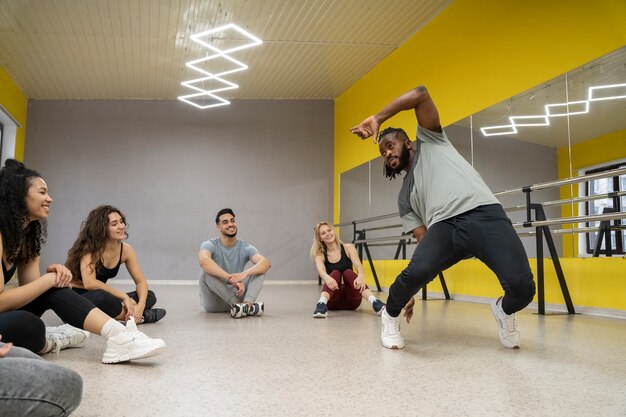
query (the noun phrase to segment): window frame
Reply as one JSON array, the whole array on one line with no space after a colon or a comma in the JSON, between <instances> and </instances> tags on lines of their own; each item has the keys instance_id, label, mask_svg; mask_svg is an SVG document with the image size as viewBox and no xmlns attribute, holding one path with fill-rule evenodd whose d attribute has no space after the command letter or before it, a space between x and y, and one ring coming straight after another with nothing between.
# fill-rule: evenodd
<instances>
[{"instance_id":1,"label":"window frame","mask_svg":"<svg viewBox=\"0 0 626 417\"><path fill-rule=\"evenodd\" d=\"M615 244L612 249L612 255L626 255L626 248L624 242L626 235L624 230L615 230L610 232L609 236L604 239L611 239L615 236ZM621 168L626 168L626 161L619 162L590 169L585 169L584 172L585 175L603 172ZM585 234L585 252L590 255L594 253L595 246L592 247L591 243L593 234L597 240L597 232L589 232ZM613 208L620 212L626 211L622 204L622 197L612 197ZM626 191L626 189L620 189L620 176L606 177L611 178L613 183L613 192ZM591 180L584 183L584 190L585 196L589 196ZM584 202L585 215L590 215L591 201ZM615 220L614 225L622 225L623 221ZM600 249L598 253L606 255L606 249ZM585 222L586 227L594 227L590 222Z\"/></svg>"}]
</instances>

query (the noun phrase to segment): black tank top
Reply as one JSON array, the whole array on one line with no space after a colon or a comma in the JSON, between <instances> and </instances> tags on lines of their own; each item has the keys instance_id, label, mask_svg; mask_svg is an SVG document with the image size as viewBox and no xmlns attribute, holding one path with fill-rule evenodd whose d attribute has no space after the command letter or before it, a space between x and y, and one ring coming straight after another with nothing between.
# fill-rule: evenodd
<instances>
[{"instance_id":1,"label":"black tank top","mask_svg":"<svg viewBox=\"0 0 626 417\"><path fill-rule=\"evenodd\" d=\"M340 245L341 251L341 257L339 261L335 263L329 262L328 258L326 253L324 253L324 263L327 273L333 272L331 271L336 270L342 273L346 270L353 268L353 264L349 257L348 257L346 253L343 245Z\"/></svg>"},{"instance_id":2,"label":"black tank top","mask_svg":"<svg viewBox=\"0 0 626 417\"><path fill-rule=\"evenodd\" d=\"M13 265L8 271L5 265L4 260L1 261L2 265L2 269L4 278L4 282L5 284L11 279L15 272L17 268L17 263Z\"/></svg>"},{"instance_id":3,"label":"black tank top","mask_svg":"<svg viewBox=\"0 0 626 417\"><path fill-rule=\"evenodd\" d=\"M120 256L119 260L117 264L114 268L109 269L105 267L102 263L97 267L96 272L96 279L104 283L106 283L108 279L113 278L118 274L119 269L122 262L123 243L121 243L120 252Z\"/></svg>"}]
</instances>

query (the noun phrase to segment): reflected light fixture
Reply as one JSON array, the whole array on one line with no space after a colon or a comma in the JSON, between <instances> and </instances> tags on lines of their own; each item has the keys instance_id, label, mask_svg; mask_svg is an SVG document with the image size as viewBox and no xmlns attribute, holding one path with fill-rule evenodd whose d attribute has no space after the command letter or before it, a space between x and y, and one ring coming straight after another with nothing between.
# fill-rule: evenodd
<instances>
[{"instance_id":1,"label":"reflected light fixture","mask_svg":"<svg viewBox=\"0 0 626 417\"><path fill-rule=\"evenodd\" d=\"M616 84L603 86L589 87L588 100L589 102L595 101L610 100L617 99L626 98L626 84ZM616 91L614 92L620 95L601 95L607 93L606 89L610 91L607 92L610 94L612 89ZM598 91L599 95L598 93L594 98L594 91Z\"/></svg>"},{"instance_id":2,"label":"reflected light fixture","mask_svg":"<svg viewBox=\"0 0 626 417\"><path fill-rule=\"evenodd\" d=\"M214 93L235 89L240 86L223 78L223 76L248 69L247 65L227 54L262 44L263 41L235 24L232 23L192 35L190 39L213 52L210 56L190 61L184 64L189 68L201 73L204 77L181 82L183 86L198 92L177 97L180 100L200 109L204 109L231 104L229 101ZM214 39L211 35L231 30L237 32L247 40L243 43L226 49L222 49L211 43L221 38ZM228 69L213 73L203 68L201 64L215 64L219 61L227 61ZM219 86L209 89L205 88L205 84L217 82ZM209 104L204 103L208 98Z\"/></svg>"},{"instance_id":3,"label":"reflected light fixture","mask_svg":"<svg viewBox=\"0 0 626 417\"><path fill-rule=\"evenodd\" d=\"M575 115L580 114L585 114L589 112L589 101L585 100L580 101L568 102L564 103L550 104L545 106L545 112L548 117L558 117ZM554 111L550 110L552 109L557 109Z\"/></svg>"},{"instance_id":4,"label":"reflected light fixture","mask_svg":"<svg viewBox=\"0 0 626 417\"><path fill-rule=\"evenodd\" d=\"M485 127L480 129L484 136L497 136L517 133L516 127L525 126L550 126L549 118L554 117L558 117L569 116L588 113L591 102L626 98L626 83L622 84L618 84L590 87L588 91L588 99L584 100L562 103L551 104L545 105L545 115L517 116L513 116L509 117L510 125L493 126ZM534 123L532 120L538 120Z\"/></svg>"}]
</instances>

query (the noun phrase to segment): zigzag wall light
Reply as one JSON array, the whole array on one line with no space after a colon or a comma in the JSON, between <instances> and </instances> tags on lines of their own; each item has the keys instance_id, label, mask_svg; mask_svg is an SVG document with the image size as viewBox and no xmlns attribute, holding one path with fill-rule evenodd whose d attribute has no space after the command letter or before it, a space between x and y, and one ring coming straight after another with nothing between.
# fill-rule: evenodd
<instances>
[{"instance_id":1,"label":"zigzag wall light","mask_svg":"<svg viewBox=\"0 0 626 417\"><path fill-rule=\"evenodd\" d=\"M517 133L517 127L524 126L550 126L549 118L554 117L558 117L569 116L588 113L590 104L592 102L607 100L623 99L626 98L626 83L622 84L618 84L599 86L593 86L588 89L588 96L587 100L583 100L564 103L551 104L545 105L545 114L541 115L527 116L513 116L509 117L510 125L492 126L480 128L483 136L494 136L512 134ZM541 120L542 122L533 123L525 122L519 122L520 119L533 120Z\"/></svg>"},{"instance_id":2,"label":"zigzag wall light","mask_svg":"<svg viewBox=\"0 0 626 417\"><path fill-rule=\"evenodd\" d=\"M204 75L200 78L180 82L184 86L198 92L177 97L180 100L200 109L204 109L231 104L231 102L214 93L235 89L240 86L223 78L223 76L248 69L248 66L242 62L235 59L228 55L234 52L262 44L262 40L236 25L231 23L229 24L198 33L190 36L191 40L197 43L213 52L211 55L190 61L185 64L188 68L195 70ZM233 30L244 36L248 41L233 47L222 49L210 43L212 34ZM219 61L225 62L228 66L228 69L213 73L200 66L202 64L208 64ZM198 103L196 100L207 97L215 101L208 104ZM205 84L214 83L218 83L218 87L210 88L205 87ZM209 42L205 41L208 37Z\"/></svg>"}]
</instances>

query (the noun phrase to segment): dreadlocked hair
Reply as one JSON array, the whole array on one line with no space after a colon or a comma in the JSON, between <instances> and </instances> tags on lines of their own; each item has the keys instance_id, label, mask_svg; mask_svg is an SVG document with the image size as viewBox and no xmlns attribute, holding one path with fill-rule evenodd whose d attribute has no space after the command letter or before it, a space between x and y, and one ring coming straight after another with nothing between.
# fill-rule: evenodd
<instances>
[{"instance_id":1,"label":"dreadlocked hair","mask_svg":"<svg viewBox=\"0 0 626 417\"><path fill-rule=\"evenodd\" d=\"M402 128L388 127L381 131L378 138L378 144L382 141L384 137L388 135L393 134L395 139L397 139L400 132L404 134L407 138L408 136ZM385 164L383 164L383 172L384 176L390 180L394 179L399 174L395 172L389 167Z\"/></svg>"},{"instance_id":2,"label":"dreadlocked hair","mask_svg":"<svg viewBox=\"0 0 626 417\"><path fill-rule=\"evenodd\" d=\"M7 159L4 166L0 171L0 232L2 236L3 251L7 262L11 264L26 262L38 256L46 238L46 222L41 220L30 221L26 201L27 194L33 178L41 178L40 174L33 170L27 169L24 164L13 159Z\"/></svg>"},{"instance_id":3,"label":"dreadlocked hair","mask_svg":"<svg viewBox=\"0 0 626 417\"><path fill-rule=\"evenodd\" d=\"M113 213L118 213L123 223L126 224L125 217L120 210L110 205L102 205L92 210L81 224L78 237L69 251L65 266L69 269L74 277L82 279L81 274L80 265L82 257L88 254L91 255L91 262L88 266L95 271L102 263L102 257L107 240L109 220L109 215Z\"/></svg>"}]
</instances>

